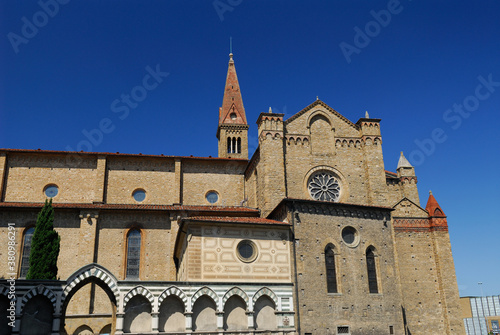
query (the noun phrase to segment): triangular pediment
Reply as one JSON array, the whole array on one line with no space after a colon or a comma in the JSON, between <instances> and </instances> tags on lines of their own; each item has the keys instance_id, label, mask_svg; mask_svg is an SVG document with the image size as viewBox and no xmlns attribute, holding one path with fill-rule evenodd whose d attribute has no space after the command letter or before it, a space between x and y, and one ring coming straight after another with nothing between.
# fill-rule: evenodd
<instances>
[{"instance_id":1,"label":"triangular pediment","mask_svg":"<svg viewBox=\"0 0 500 335\"><path fill-rule=\"evenodd\" d=\"M304 133L308 126L312 117L317 114L320 113L326 116L331 125L335 130L337 136L354 137L359 137L359 130L356 125L324 102L318 99L285 121L285 125L289 133L298 133L296 134Z\"/></svg>"},{"instance_id":2,"label":"triangular pediment","mask_svg":"<svg viewBox=\"0 0 500 335\"><path fill-rule=\"evenodd\" d=\"M428 218L428 212L417 204L408 198L404 197L393 206L394 211L392 213L392 217L402 217L423 218Z\"/></svg>"},{"instance_id":3,"label":"triangular pediment","mask_svg":"<svg viewBox=\"0 0 500 335\"><path fill-rule=\"evenodd\" d=\"M233 103L225 113L223 113L223 119L221 120L221 124L246 124L245 113L240 112L237 105Z\"/></svg>"}]
</instances>

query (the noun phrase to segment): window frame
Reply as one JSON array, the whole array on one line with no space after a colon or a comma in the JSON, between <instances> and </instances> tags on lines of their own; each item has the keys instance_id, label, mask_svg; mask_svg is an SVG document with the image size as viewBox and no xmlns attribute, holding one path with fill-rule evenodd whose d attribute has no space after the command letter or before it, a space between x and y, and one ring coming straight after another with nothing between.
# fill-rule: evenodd
<instances>
[{"instance_id":1,"label":"window frame","mask_svg":"<svg viewBox=\"0 0 500 335\"><path fill-rule=\"evenodd\" d=\"M336 256L335 251L335 246L330 243L326 246L324 251L325 269L325 273L327 289L327 294L339 294L339 288L337 274L338 273L337 268L337 263L335 259ZM331 257L332 263L329 267L328 257ZM332 278L333 280L334 287L332 287ZM328 253L331 252L331 255ZM329 289L334 288L331 290ZM329 274L330 271L330 276Z\"/></svg>"},{"instance_id":2,"label":"window frame","mask_svg":"<svg viewBox=\"0 0 500 335\"><path fill-rule=\"evenodd\" d=\"M140 280L141 270L141 262L143 250L144 241L142 229L137 227L133 227L128 230L126 235L125 252L124 275L124 280ZM131 259L130 254L130 250L129 252L131 234L134 234L135 232L139 232L139 247L137 259L138 259L137 271L137 275L129 275L129 260Z\"/></svg>"},{"instance_id":3,"label":"window frame","mask_svg":"<svg viewBox=\"0 0 500 335\"><path fill-rule=\"evenodd\" d=\"M369 294L381 294L380 286L378 280L379 274L378 276L377 256L375 252L375 248L373 246L369 246L365 252L365 257L367 272L368 288Z\"/></svg>"},{"instance_id":4,"label":"window frame","mask_svg":"<svg viewBox=\"0 0 500 335\"><path fill-rule=\"evenodd\" d=\"M31 250L32 239L35 231L35 225L31 225L26 227L25 228L22 235L22 241L21 250L20 254L21 256L19 260L19 265L18 278L25 279L28 273L29 269L29 261ZM29 250L27 257L25 259L26 239L27 234L28 236L28 231L30 230L33 229L33 233L31 235ZM23 261L27 258L27 263L26 272L23 276Z\"/></svg>"}]
</instances>

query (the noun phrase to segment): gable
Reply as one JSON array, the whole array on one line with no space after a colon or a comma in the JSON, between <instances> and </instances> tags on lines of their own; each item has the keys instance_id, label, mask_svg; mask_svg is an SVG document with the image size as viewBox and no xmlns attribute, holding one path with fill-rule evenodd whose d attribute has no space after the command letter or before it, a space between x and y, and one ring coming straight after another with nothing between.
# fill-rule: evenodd
<instances>
[{"instance_id":1,"label":"gable","mask_svg":"<svg viewBox=\"0 0 500 335\"><path fill-rule=\"evenodd\" d=\"M356 125L329 106L320 100L316 100L316 101L291 117L287 120L285 122L286 129L288 134L300 134L309 135L311 126L316 120L320 119L329 123L329 127L333 128L336 137L359 137L360 135L359 131Z\"/></svg>"},{"instance_id":2,"label":"gable","mask_svg":"<svg viewBox=\"0 0 500 335\"><path fill-rule=\"evenodd\" d=\"M393 217L413 217L413 218L417 217L428 218L428 212L424 209L409 199L405 197L393 206L394 210L392 214Z\"/></svg>"}]
</instances>

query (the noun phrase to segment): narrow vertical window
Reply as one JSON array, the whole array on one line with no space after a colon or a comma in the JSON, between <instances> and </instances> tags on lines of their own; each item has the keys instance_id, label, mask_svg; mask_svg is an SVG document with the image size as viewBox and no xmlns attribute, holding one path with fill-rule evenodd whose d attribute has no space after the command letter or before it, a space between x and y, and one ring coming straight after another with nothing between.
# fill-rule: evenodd
<instances>
[{"instance_id":1,"label":"narrow vertical window","mask_svg":"<svg viewBox=\"0 0 500 335\"><path fill-rule=\"evenodd\" d=\"M335 257L332 245L328 245L325 250L325 264L326 270L327 288L327 292L330 293L338 293L336 276L335 261Z\"/></svg>"},{"instance_id":2,"label":"narrow vertical window","mask_svg":"<svg viewBox=\"0 0 500 335\"><path fill-rule=\"evenodd\" d=\"M376 269L375 256L372 247L369 247L366 252L366 256L367 270L368 276L369 292L372 293L378 293L378 289L377 278Z\"/></svg>"},{"instance_id":3,"label":"narrow vertical window","mask_svg":"<svg viewBox=\"0 0 500 335\"><path fill-rule=\"evenodd\" d=\"M241 138L238 138L237 141L237 153L241 153Z\"/></svg>"},{"instance_id":4,"label":"narrow vertical window","mask_svg":"<svg viewBox=\"0 0 500 335\"><path fill-rule=\"evenodd\" d=\"M236 149L237 151L236 139L234 136L232 139L232 153L236 153L237 152Z\"/></svg>"},{"instance_id":5,"label":"narrow vertical window","mask_svg":"<svg viewBox=\"0 0 500 335\"><path fill-rule=\"evenodd\" d=\"M231 153L231 139L229 136L227 139L227 153Z\"/></svg>"},{"instance_id":6,"label":"narrow vertical window","mask_svg":"<svg viewBox=\"0 0 500 335\"><path fill-rule=\"evenodd\" d=\"M140 259L141 239L141 232L137 230L133 230L129 232L127 239L127 253L126 274L126 278L131 279L135 279L139 278Z\"/></svg>"},{"instance_id":7,"label":"narrow vertical window","mask_svg":"<svg viewBox=\"0 0 500 335\"><path fill-rule=\"evenodd\" d=\"M25 231L23 245L21 261L20 276L20 278L25 278L28 272L29 266L29 260L31 248L31 243L32 237L35 229L36 228L32 227Z\"/></svg>"}]
</instances>

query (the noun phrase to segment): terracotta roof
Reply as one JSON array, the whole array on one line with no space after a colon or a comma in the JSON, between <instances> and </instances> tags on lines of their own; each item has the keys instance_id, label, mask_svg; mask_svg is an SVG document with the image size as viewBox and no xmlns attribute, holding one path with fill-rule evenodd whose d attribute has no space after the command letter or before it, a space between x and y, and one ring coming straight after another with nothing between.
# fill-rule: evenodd
<instances>
[{"instance_id":1,"label":"terracotta roof","mask_svg":"<svg viewBox=\"0 0 500 335\"><path fill-rule=\"evenodd\" d=\"M222 106L219 111L219 125L224 124L235 124L246 125L247 122L240 89L233 58L233 54L231 52L229 63ZM234 112L234 118L229 117Z\"/></svg>"},{"instance_id":2,"label":"terracotta roof","mask_svg":"<svg viewBox=\"0 0 500 335\"><path fill-rule=\"evenodd\" d=\"M328 105L322 101L318 99L312 103L311 104L292 116L284 122L287 124L294 120L311 109L317 106L317 105L321 105L341 119L349 125L356 129L358 129L354 123L349 120L341 114Z\"/></svg>"},{"instance_id":3,"label":"terracotta roof","mask_svg":"<svg viewBox=\"0 0 500 335\"><path fill-rule=\"evenodd\" d=\"M429 196L428 201L425 208L428 212L430 217L446 217L446 216L437 201L433 195L431 191L429 191Z\"/></svg>"},{"instance_id":4,"label":"terracotta roof","mask_svg":"<svg viewBox=\"0 0 500 335\"><path fill-rule=\"evenodd\" d=\"M397 176L397 173L386 170L385 169L385 173L388 174L392 175Z\"/></svg>"},{"instance_id":5,"label":"terracotta roof","mask_svg":"<svg viewBox=\"0 0 500 335\"><path fill-rule=\"evenodd\" d=\"M193 217L188 217L181 219L184 221L196 221L217 222L240 223L256 224L273 225L290 225L290 223L279 221L257 217L232 217L210 216L195 216Z\"/></svg>"},{"instance_id":6,"label":"terracotta roof","mask_svg":"<svg viewBox=\"0 0 500 335\"><path fill-rule=\"evenodd\" d=\"M118 156L137 157L160 158L176 158L187 159L204 160L227 161L227 160L234 161L248 162L248 159L229 158L209 157L184 156L166 155L161 154L159 155L146 155L141 153L137 154L122 153L116 152L117 153L105 152L89 152L79 151L81 152L73 151L45 150L37 149L38 150L30 149L18 149L0 148L0 152L27 153L63 154L84 155L95 155Z\"/></svg>"},{"instance_id":7,"label":"terracotta roof","mask_svg":"<svg viewBox=\"0 0 500 335\"><path fill-rule=\"evenodd\" d=\"M101 204L79 203L53 203L53 208L84 209L95 209L118 210L147 210L180 211L196 211L219 212L234 212L258 214L260 210L245 207L219 206L206 206L184 205L149 205L143 204L139 205L135 204ZM0 207L9 208L41 208L44 203L30 202L0 202Z\"/></svg>"}]
</instances>

